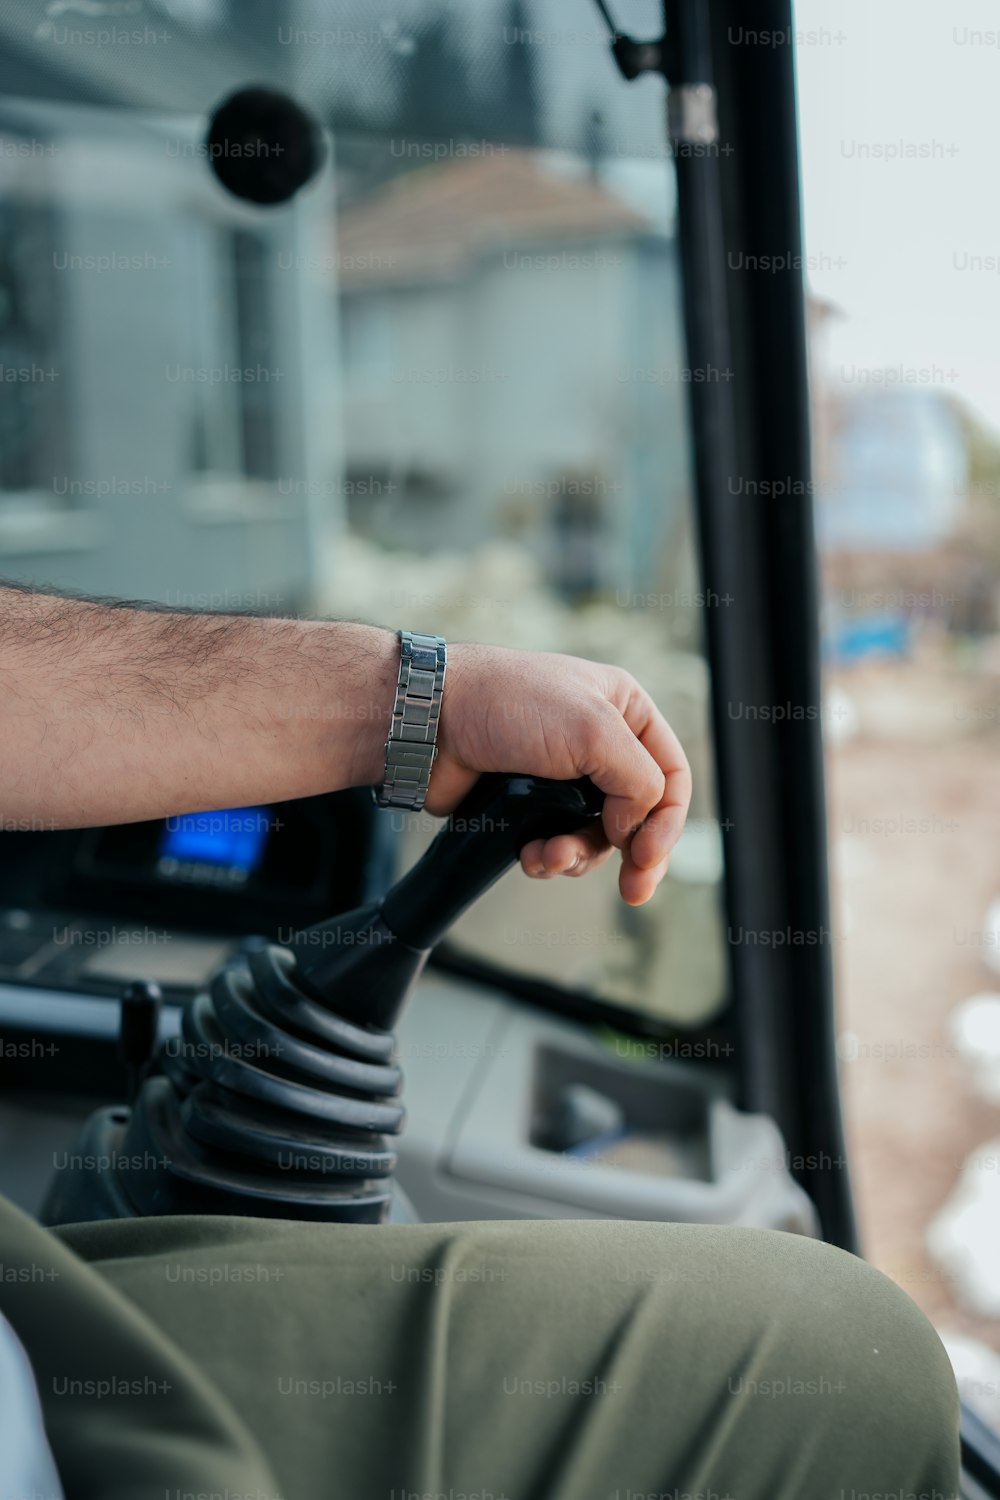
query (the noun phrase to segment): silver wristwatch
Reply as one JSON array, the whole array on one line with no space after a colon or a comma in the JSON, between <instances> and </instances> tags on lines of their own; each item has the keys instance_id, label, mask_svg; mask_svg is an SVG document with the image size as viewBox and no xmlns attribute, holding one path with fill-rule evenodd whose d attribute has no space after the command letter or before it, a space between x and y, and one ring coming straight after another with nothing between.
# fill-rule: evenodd
<instances>
[{"instance_id":1,"label":"silver wristwatch","mask_svg":"<svg viewBox=\"0 0 1000 1500\"><path fill-rule=\"evenodd\" d=\"M375 791L376 802L382 807L399 807L418 812L424 805L436 751L436 743L446 670L446 642L442 637L400 630L400 667L389 734L385 747L385 774L382 786Z\"/></svg>"}]
</instances>

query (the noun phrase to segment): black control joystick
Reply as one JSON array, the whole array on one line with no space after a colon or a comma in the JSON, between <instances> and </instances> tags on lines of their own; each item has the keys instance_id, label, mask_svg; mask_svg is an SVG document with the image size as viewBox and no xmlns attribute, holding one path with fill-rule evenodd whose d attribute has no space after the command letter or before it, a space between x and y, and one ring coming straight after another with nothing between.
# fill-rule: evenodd
<instances>
[{"instance_id":1,"label":"black control joystick","mask_svg":"<svg viewBox=\"0 0 1000 1500\"><path fill-rule=\"evenodd\" d=\"M395 1155L391 1143L404 1124L392 1028L433 947L456 919L514 863L526 842L580 829L600 817L604 796L587 779L562 782L526 775L486 775L447 821L419 861L380 901L295 933L287 946L261 944L223 968L183 1012L181 1036L166 1044L142 1083L130 1114L120 1109L101 1111L89 1121L75 1157L107 1164L96 1176L66 1170L55 1177L43 1212L45 1222L182 1213L224 1213L334 1221L379 1222L390 1216Z\"/></svg>"}]
</instances>

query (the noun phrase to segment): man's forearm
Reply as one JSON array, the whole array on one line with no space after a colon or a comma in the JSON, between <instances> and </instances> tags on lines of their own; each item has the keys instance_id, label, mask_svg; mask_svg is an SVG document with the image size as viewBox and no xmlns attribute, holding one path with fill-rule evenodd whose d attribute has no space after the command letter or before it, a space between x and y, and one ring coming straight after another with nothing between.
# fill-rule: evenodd
<instances>
[{"instance_id":1,"label":"man's forearm","mask_svg":"<svg viewBox=\"0 0 1000 1500\"><path fill-rule=\"evenodd\" d=\"M5 827L21 821L66 827L138 820L188 811L290 798L379 781L398 661L398 644L390 632L355 624L183 613L84 601L0 587L0 813Z\"/></svg>"},{"instance_id":2,"label":"man's forearm","mask_svg":"<svg viewBox=\"0 0 1000 1500\"><path fill-rule=\"evenodd\" d=\"M186 613L66 598L0 586L0 826L85 826L281 800L380 781L399 663L398 642L391 632L361 625ZM691 798L690 770L678 740L647 692L623 669L562 655L466 644L450 650L435 761L425 806L433 815L451 813L483 772L519 772L562 779L586 775L606 794L600 829L531 840L520 852L522 867L531 875L580 874L621 850L620 891L632 905L647 901L665 873Z\"/></svg>"}]
</instances>

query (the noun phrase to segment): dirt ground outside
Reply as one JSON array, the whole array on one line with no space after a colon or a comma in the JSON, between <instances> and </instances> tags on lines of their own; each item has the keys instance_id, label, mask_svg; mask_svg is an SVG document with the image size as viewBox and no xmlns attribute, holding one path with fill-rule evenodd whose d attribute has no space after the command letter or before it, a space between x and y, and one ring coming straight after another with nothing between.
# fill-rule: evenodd
<instances>
[{"instance_id":1,"label":"dirt ground outside","mask_svg":"<svg viewBox=\"0 0 1000 1500\"><path fill-rule=\"evenodd\" d=\"M994 716L981 686L901 665L862 674L843 674L827 685L851 704L853 733L828 749L827 772L842 1084L850 1154L864 1253L899 1283L941 1329L972 1335L1000 1352L1000 1319L987 1319L960 1304L954 1287L926 1252L925 1229L949 1196L970 1151L1000 1136L1000 1108L975 1093L969 1063L954 1049L948 1021L956 1006L976 993L1000 992L1000 977L985 964L980 933L988 906L1000 895L1000 711Z\"/></svg>"}]
</instances>

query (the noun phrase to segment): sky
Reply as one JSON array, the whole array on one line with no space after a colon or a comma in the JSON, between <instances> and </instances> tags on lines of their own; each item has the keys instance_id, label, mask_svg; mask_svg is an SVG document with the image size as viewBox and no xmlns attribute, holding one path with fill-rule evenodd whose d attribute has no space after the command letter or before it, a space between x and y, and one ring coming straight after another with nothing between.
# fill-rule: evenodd
<instances>
[{"instance_id":1,"label":"sky","mask_svg":"<svg viewBox=\"0 0 1000 1500\"><path fill-rule=\"evenodd\" d=\"M801 0L796 6L796 50L808 281L811 290L839 309L827 332L828 363L833 376L850 380L857 370L890 369L900 381L953 392L1000 431L1000 9L995 0L952 0L921 7L909 0Z\"/></svg>"}]
</instances>

